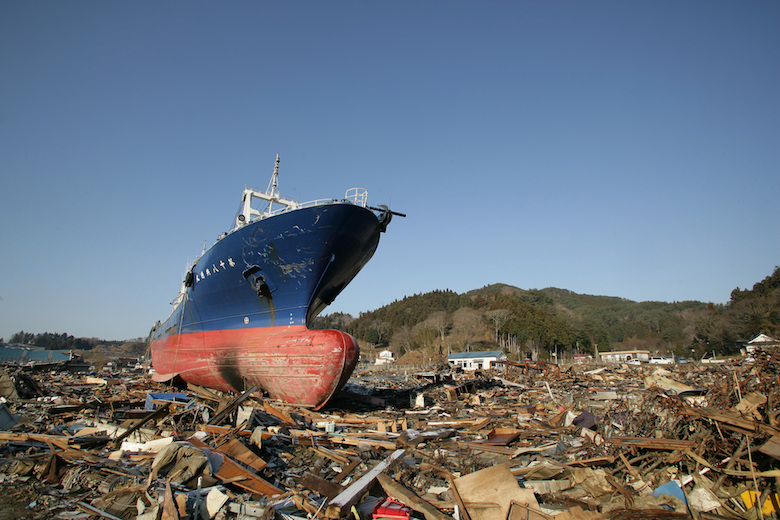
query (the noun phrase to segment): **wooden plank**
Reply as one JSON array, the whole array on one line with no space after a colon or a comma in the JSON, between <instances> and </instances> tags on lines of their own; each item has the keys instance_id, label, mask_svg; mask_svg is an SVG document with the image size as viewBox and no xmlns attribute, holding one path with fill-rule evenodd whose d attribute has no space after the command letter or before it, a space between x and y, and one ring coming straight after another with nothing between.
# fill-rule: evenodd
<instances>
[{"instance_id":1,"label":"wooden plank","mask_svg":"<svg viewBox=\"0 0 780 520\"><path fill-rule=\"evenodd\" d=\"M256 455L248 448L235 438L234 438L217 447L217 451L223 454L225 454L252 468L256 471L261 471L268 465L263 459Z\"/></svg>"},{"instance_id":2,"label":"wooden plank","mask_svg":"<svg viewBox=\"0 0 780 520\"><path fill-rule=\"evenodd\" d=\"M506 446L515 440L521 435L521 431L514 428L495 428L488 433L486 440L482 441L486 444L501 445Z\"/></svg>"},{"instance_id":3,"label":"wooden plank","mask_svg":"<svg viewBox=\"0 0 780 520\"><path fill-rule=\"evenodd\" d=\"M160 407L156 410L148 414L143 418L139 420L129 428L122 434L112 441L112 447L117 448L123 440L148 422L167 416L170 412L170 403L169 403Z\"/></svg>"},{"instance_id":4,"label":"wooden plank","mask_svg":"<svg viewBox=\"0 0 780 520\"><path fill-rule=\"evenodd\" d=\"M459 510L460 516L462 520L471 520L470 516L461 496L458 492L454 477L450 474L447 479L448 479L450 486L450 492L454 499L456 503Z\"/></svg>"},{"instance_id":5,"label":"wooden plank","mask_svg":"<svg viewBox=\"0 0 780 520\"><path fill-rule=\"evenodd\" d=\"M454 420L433 421L427 422L427 426L432 428L437 427L451 427L456 429L473 427L478 424L481 424L485 419L452 419Z\"/></svg>"},{"instance_id":6,"label":"wooden plank","mask_svg":"<svg viewBox=\"0 0 780 520\"><path fill-rule=\"evenodd\" d=\"M610 440L614 446L629 447L634 447L651 449L664 450L689 449L695 446L695 442L690 440L655 438L633 437L625 437L613 436Z\"/></svg>"},{"instance_id":7,"label":"wooden plank","mask_svg":"<svg viewBox=\"0 0 780 520\"><path fill-rule=\"evenodd\" d=\"M225 483L231 483L249 491L264 496L271 496L284 493L283 491L261 477L249 470L241 466L227 455L220 453L223 458L222 463L219 469L214 475ZM186 441L199 448L215 449L195 437L191 437Z\"/></svg>"},{"instance_id":8,"label":"wooden plank","mask_svg":"<svg viewBox=\"0 0 780 520\"><path fill-rule=\"evenodd\" d=\"M224 456L219 470L213 475L226 483L231 483L249 491L264 496L282 495L283 491L261 477L242 467L228 457Z\"/></svg>"},{"instance_id":9,"label":"wooden plank","mask_svg":"<svg viewBox=\"0 0 780 520\"><path fill-rule=\"evenodd\" d=\"M219 436L231 433L234 435L242 437L250 437L254 433L250 430L243 429L237 431L233 428L225 426L205 425L201 424L198 425L198 429L214 436ZM274 434L267 432L263 432L263 441L272 438Z\"/></svg>"},{"instance_id":10,"label":"wooden plank","mask_svg":"<svg viewBox=\"0 0 780 520\"><path fill-rule=\"evenodd\" d=\"M493 420L489 417L487 417L476 421L474 425L467 429L466 432L473 433L477 432L485 427Z\"/></svg>"},{"instance_id":11,"label":"wooden plank","mask_svg":"<svg viewBox=\"0 0 780 520\"><path fill-rule=\"evenodd\" d=\"M443 447L451 449L456 449L460 447L467 447L473 450L495 453L510 456L516 451L516 448L510 448L510 447L487 444L480 442L464 442L462 443L448 443L443 445Z\"/></svg>"},{"instance_id":12,"label":"wooden plank","mask_svg":"<svg viewBox=\"0 0 780 520\"><path fill-rule=\"evenodd\" d=\"M557 446L557 442L551 442L540 446L531 447L527 446L521 446L514 450L511 456L512 460L513 459L523 454L528 453L537 453L546 451L551 449Z\"/></svg>"},{"instance_id":13,"label":"wooden plank","mask_svg":"<svg viewBox=\"0 0 780 520\"><path fill-rule=\"evenodd\" d=\"M629 473L635 477L639 477L640 475L638 471L632 466L624 454L621 452L619 456L621 460L624 464Z\"/></svg>"},{"instance_id":14,"label":"wooden plank","mask_svg":"<svg viewBox=\"0 0 780 520\"><path fill-rule=\"evenodd\" d=\"M780 428L743 417L733 412L706 409L701 411L692 409L684 411L685 413L699 416L700 418L714 420L718 422L723 426L750 435L755 435L759 433L763 433L771 436L780 435Z\"/></svg>"},{"instance_id":15,"label":"wooden plank","mask_svg":"<svg viewBox=\"0 0 780 520\"><path fill-rule=\"evenodd\" d=\"M780 436L773 436L763 445L759 449L760 452L779 460L780 460Z\"/></svg>"},{"instance_id":16,"label":"wooden plank","mask_svg":"<svg viewBox=\"0 0 780 520\"><path fill-rule=\"evenodd\" d=\"M356 458L350 461L348 466L343 469L338 475L331 480L334 482L339 483L343 480L362 462L360 458Z\"/></svg>"},{"instance_id":17,"label":"wooden plank","mask_svg":"<svg viewBox=\"0 0 780 520\"><path fill-rule=\"evenodd\" d=\"M276 408L272 406L267 402L263 402L263 407L265 412L277 418L283 422L292 426L297 426L297 422L288 414L282 410Z\"/></svg>"},{"instance_id":18,"label":"wooden plank","mask_svg":"<svg viewBox=\"0 0 780 520\"><path fill-rule=\"evenodd\" d=\"M329 500L334 498L343 492L345 488L338 484L320 477L308 472L305 472L298 482L301 485L305 488L315 492L324 497L327 497Z\"/></svg>"},{"instance_id":19,"label":"wooden plank","mask_svg":"<svg viewBox=\"0 0 780 520\"><path fill-rule=\"evenodd\" d=\"M564 463L565 466L574 467L600 466L613 464L615 461L615 456L602 456L588 459L584 459L568 463Z\"/></svg>"},{"instance_id":20,"label":"wooden plank","mask_svg":"<svg viewBox=\"0 0 780 520\"><path fill-rule=\"evenodd\" d=\"M323 511L322 512L322 507L317 507L309 502L306 497L305 497L297 493L293 495L293 500L297 509L306 512L309 516L306 518L315 518L324 519L326 518Z\"/></svg>"},{"instance_id":21,"label":"wooden plank","mask_svg":"<svg viewBox=\"0 0 780 520\"><path fill-rule=\"evenodd\" d=\"M237 409L240 404L251 396L251 394L257 391L257 387L254 386L234 398L231 402L226 405L224 409L208 422L209 425L220 425L231 413Z\"/></svg>"},{"instance_id":22,"label":"wooden plank","mask_svg":"<svg viewBox=\"0 0 780 520\"><path fill-rule=\"evenodd\" d=\"M392 478L381 473L377 478L384 491L391 497L403 503L414 510L424 515L427 520L451 520L451 517L442 513L437 508L427 501L417 495L414 491L410 490Z\"/></svg>"},{"instance_id":23,"label":"wooden plank","mask_svg":"<svg viewBox=\"0 0 780 520\"><path fill-rule=\"evenodd\" d=\"M338 435L332 435L328 438L335 444L344 444L356 446L360 444L367 444L375 447L379 447L390 450L393 450L397 448L396 443L391 441L384 441L373 439L357 437L346 437Z\"/></svg>"},{"instance_id":24,"label":"wooden plank","mask_svg":"<svg viewBox=\"0 0 780 520\"><path fill-rule=\"evenodd\" d=\"M378 464L331 501L326 511L326 516L333 519L341 517L343 511L348 509L353 505L357 503L377 477L380 474L390 467L405 455L406 450L402 449L397 449L389 457Z\"/></svg>"},{"instance_id":25,"label":"wooden plank","mask_svg":"<svg viewBox=\"0 0 780 520\"><path fill-rule=\"evenodd\" d=\"M506 520L554 520L555 517L547 515L541 511L515 501L511 501L509 512Z\"/></svg>"},{"instance_id":26,"label":"wooden plank","mask_svg":"<svg viewBox=\"0 0 780 520\"><path fill-rule=\"evenodd\" d=\"M312 446L309 449L326 458L338 463L343 464L347 464L350 462L348 458L335 452L335 451L322 447L316 447Z\"/></svg>"},{"instance_id":27,"label":"wooden plank","mask_svg":"<svg viewBox=\"0 0 780 520\"><path fill-rule=\"evenodd\" d=\"M727 475L750 478L761 477L769 477L780 478L780 469L774 469L760 472L746 471L731 470L727 468L720 468L712 465L707 460L695 453L689 450L684 453L704 466Z\"/></svg>"},{"instance_id":28,"label":"wooden plank","mask_svg":"<svg viewBox=\"0 0 780 520\"><path fill-rule=\"evenodd\" d=\"M187 388L190 392L198 394L202 398L212 401L219 402L223 400L223 397L222 397L211 390L203 387L188 383Z\"/></svg>"},{"instance_id":29,"label":"wooden plank","mask_svg":"<svg viewBox=\"0 0 780 520\"><path fill-rule=\"evenodd\" d=\"M64 450L69 448L69 437L58 435L53 435L25 433L16 433L0 431L0 441L11 442L24 442L35 441L45 443L50 443Z\"/></svg>"}]
</instances>

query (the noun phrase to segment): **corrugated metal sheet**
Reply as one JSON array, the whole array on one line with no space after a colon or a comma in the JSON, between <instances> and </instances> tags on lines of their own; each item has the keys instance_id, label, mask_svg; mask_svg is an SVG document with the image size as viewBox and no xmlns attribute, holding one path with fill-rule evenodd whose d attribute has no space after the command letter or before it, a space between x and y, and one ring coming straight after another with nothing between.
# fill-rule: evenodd
<instances>
[{"instance_id":1,"label":"corrugated metal sheet","mask_svg":"<svg viewBox=\"0 0 780 520\"><path fill-rule=\"evenodd\" d=\"M31 349L20 347L0 347L0 364L11 364L16 365L52 363L62 363L72 359L72 351L66 350L55 350Z\"/></svg>"},{"instance_id":2,"label":"corrugated metal sheet","mask_svg":"<svg viewBox=\"0 0 780 520\"><path fill-rule=\"evenodd\" d=\"M447 360L462 359L466 359L483 358L492 357L499 358L505 355L501 351L479 351L475 352L467 352L453 353L447 356Z\"/></svg>"}]
</instances>

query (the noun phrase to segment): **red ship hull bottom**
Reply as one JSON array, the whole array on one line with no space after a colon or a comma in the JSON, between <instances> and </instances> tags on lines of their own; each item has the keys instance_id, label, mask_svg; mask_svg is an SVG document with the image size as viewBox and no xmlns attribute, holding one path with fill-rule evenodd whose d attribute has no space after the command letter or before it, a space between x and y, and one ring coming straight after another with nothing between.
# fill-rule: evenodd
<instances>
[{"instance_id":1,"label":"red ship hull bottom","mask_svg":"<svg viewBox=\"0 0 780 520\"><path fill-rule=\"evenodd\" d=\"M155 381L167 381L178 375L186 382L219 390L240 392L255 386L265 392L272 398L296 405L319 409L345 384L357 364L359 353L357 342L351 335L335 330L310 330L304 326L291 326L211 331L172 335L153 341L150 347Z\"/></svg>"}]
</instances>

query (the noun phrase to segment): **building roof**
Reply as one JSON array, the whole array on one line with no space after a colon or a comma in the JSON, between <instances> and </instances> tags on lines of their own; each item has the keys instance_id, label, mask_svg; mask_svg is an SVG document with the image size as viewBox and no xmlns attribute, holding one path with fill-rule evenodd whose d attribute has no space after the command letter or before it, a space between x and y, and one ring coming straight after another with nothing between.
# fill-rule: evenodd
<instances>
[{"instance_id":1,"label":"building roof","mask_svg":"<svg viewBox=\"0 0 780 520\"><path fill-rule=\"evenodd\" d=\"M71 360L72 356L72 352L63 350L50 350L29 348L4 346L0 348L0 363L20 365L30 363L30 364L49 363L60 363Z\"/></svg>"},{"instance_id":2,"label":"building roof","mask_svg":"<svg viewBox=\"0 0 780 520\"><path fill-rule=\"evenodd\" d=\"M453 354L448 355L447 359L471 359L478 358L495 357L497 358L504 355L502 351L497 350L495 351L487 351L465 352L451 353Z\"/></svg>"},{"instance_id":3,"label":"building roof","mask_svg":"<svg viewBox=\"0 0 780 520\"><path fill-rule=\"evenodd\" d=\"M648 350L628 350L624 351L611 351L599 352L599 356L616 355L639 354L641 353L648 354L651 352Z\"/></svg>"},{"instance_id":4,"label":"building roof","mask_svg":"<svg viewBox=\"0 0 780 520\"><path fill-rule=\"evenodd\" d=\"M748 344L749 345L757 346L764 345L770 346L779 344L778 340L775 339L767 335L762 333L757 336L751 340Z\"/></svg>"}]
</instances>

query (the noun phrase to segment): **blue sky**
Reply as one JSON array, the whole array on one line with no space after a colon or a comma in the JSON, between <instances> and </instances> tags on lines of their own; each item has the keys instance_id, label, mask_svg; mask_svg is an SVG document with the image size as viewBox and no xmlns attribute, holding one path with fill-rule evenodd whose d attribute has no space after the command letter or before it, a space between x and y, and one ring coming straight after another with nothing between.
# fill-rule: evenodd
<instances>
[{"instance_id":1,"label":"blue sky","mask_svg":"<svg viewBox=\"0 0 780 520\"><path fill-rule=\"evenodd\" d=\"M777 206L780 185L780 3L720 1L587 2L343 1L116 2L78 1L0 2L0 338L19 332L67 332L78 336L123 339L146 336L154 321L166 318L188 263L230 226L244 184L266 187L277 151L281 156L281 193L300 200L342 196L349 187L367 188L370 204L386 204L409 217L393 220L373 259L326 312L343 311L356 315L413 294L444 288L463 292L497 282L527 288L561 287L580 293L659 301L696 300L726 303L734 287L749 288L780 264Z\"/></svg>"}]
</instances>

